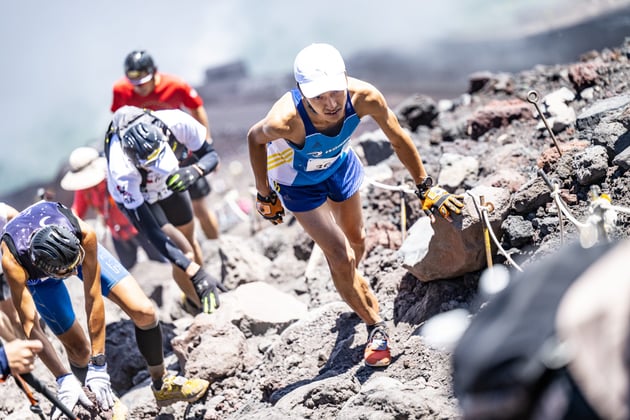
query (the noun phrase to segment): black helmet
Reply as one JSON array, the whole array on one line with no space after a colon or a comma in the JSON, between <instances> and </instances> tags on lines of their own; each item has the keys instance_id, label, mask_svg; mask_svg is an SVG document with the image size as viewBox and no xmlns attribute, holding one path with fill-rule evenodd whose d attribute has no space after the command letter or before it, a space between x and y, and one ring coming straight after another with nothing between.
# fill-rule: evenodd
<instances>
[{"instance_id":1,"label":"black helmet","mask_svg":"<svg viewBox=\"0 0 630 420\"><path fill-rule=\"evenodd\" d=\"M135 165L140 166L150 166L156 162L165 149L169 137L158 127L154 125L140 122L129 128L123 135L121 140L124 153L128 156Z\"/></svg>"},{"instance_id":2,"label":"black helmet","mask_svg":"<svg viewBox=\"0 0 630 420\"><path fill-rule=\"evenodd\" d=\"M151 56L145 51L135 50L128 54L125 59L124 66L125 74L130 81L134 84L140 84L145 83L152 79L157 69Z\"/></svg>"},{"instance_id":3,"label":"black helmet","mask_svg":"<svg viewBox=\"0 0 630 420\"><path fill-rule=\"evenodd\" d=\"M82 263L84 252L77 237L65 227L56 225L49 225L37 230L33 233L30 240L29 251L30 259L33 265L51 277L63 278L72 274L77 267Z\"/></svg>"}]
</instances>

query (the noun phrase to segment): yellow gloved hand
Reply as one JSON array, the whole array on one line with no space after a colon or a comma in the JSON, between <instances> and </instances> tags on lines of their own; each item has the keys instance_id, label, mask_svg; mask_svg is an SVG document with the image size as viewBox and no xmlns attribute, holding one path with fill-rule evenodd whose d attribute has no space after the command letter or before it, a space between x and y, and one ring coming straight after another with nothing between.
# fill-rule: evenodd
<instances>
[{"instance_id":1,"label":"yellow gloved hand","mask_svg":"<svg viewBox=\"0 0 630 420\"><path fill-rule=\"evenodd\" d=\"M431 215L436 209L441 216L448 220L450 220L451 213L460 214L464 206L463 199L465 198L461 195L454 195L439 187L432 187L423 192L419 192L418 195L422 203L422 209L427 215Z\"/></svg>"}]
</instances>

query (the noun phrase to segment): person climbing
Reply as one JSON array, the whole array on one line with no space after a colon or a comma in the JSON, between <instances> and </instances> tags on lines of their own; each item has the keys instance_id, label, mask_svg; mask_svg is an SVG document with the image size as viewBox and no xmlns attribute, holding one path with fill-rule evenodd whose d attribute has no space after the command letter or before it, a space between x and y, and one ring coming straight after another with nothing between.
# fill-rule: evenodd
<instances>
[{"instance_id":1,"label":"person climbing","mask_svg":"<svg viewBox=\"0 0 630 420\"><path fill-rule=\"evenodd\" d=\"M103 295L120 307L134 322L136 342L152 380L151 388L159 406L181 401L196 401L204 395L209 385L205 379L189 379L169 374L165 368L162 341L162 332L154 306L128 271L97 241L94 229L75 215L69 208L58 202L41 201L26 208L6 224L2 238L2 265L15 307L22 323L24 333L27 338L40 340L44 346L39 356L56 378L60 399L67 407L72 407L79 401L86 406L91 404L80 386L84 384L94 393L99 404L105 411L114 407L115 397L111 388L105 349L105 317ZM64 279L76 274L83 282L83 287L89 340L76 318ZM38 322L37 312L62 343L66 351L71 372L67 371Z\"/></svg>"},{"instance_id":2,"label":"person climbing","mask_svg":"<svg viewBox=\"0 0 630 420\"><path fill-rule=\"evenodd\" d=\"M344 61L338 50L330 44L315 43L301 50L294 60L294 75L297 86L274 103L267 115L251 127L248 133L249 154L257 191L257 208L260 214L274 224L282 223L285 207L290 210L301 225L322 250L327 260L335 287L344 300L367 325L368 339L364 354L365 364L369 366L388 366L391 360L388 331L379 311L379 303L368 283L357 269L365 250L365 234L359 188L363 180L363 167L350 146L350 139L363 117L371 116L389 139L398 157L408 170L416 185L423 210L432 216L434 210L450 221L452 214L460 214L463 206L461 198L433 185L432 179L426 172L419 154L409 136L402 128L381 92L367 82L347 76Z\"/></svg>"}]
</instances>

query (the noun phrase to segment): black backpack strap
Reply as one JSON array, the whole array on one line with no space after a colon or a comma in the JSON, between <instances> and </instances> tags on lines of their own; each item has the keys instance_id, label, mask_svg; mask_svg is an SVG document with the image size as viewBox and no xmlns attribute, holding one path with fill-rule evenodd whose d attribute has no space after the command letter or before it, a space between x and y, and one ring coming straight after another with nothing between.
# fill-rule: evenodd
<instances>
[{"instance_id":1,"label":"black backpack strap","mask_svg":"<svg viewBox=\"0 0 630 420\"><path fill-rule=\"evenodd\" d=\"M82 231L77 216L72 212L70 208L59 202L57 204L59 212L65 216L71 224L74 229L76 234L78 234L78 238L81 242Z\"/></svg>"},{"instance_id":2,"label":"black backpack strap","mask_svg":"<svg viewBox=\"0 0 630 420\"><path fill-rule=\"evenodd\" d=\"M30 265L30 261L26 261L22 258L18 252L14 242L12 238L8 233L4 233L2 236L2 240L7 246L10 252L14 257L20 264L23 267L29 267Z\"/></svg>"},{"instance_id":3,"label":"black backpack strap","mask_svg":"<svg viewBox=\"0 0 630 420\"><path fill-rule=\"evenodd\" d=\"M177 139L172 132L165 123L149 110L145 110L152 118L152 124L156 125L162 130L164 134L168 136L168 142L170 147L177 157L179 161L180 160L179 156L184 157L188 153L188 149L181 143Z\"/></svg>"},{"instance_id":4,"label":"black backpack strap","mask_svg":"<svg viewBox=\"0 0 630 420\"><path fill-rule=\"evenodd\" d=\"M183 157L189 152L183 144L178 141L172 132L165 123L154 114L152 110L145 108L139 113L124 124L125 126L115 127L112 120L109 125L104 142L104 152L107 159L109 162L109 152L111 144L111 139L114 134L116 134L120 137L120 132L128 127L141 118L146 116L150 117L150 123L159 127L168 138L169 145L177 157ZM143 180L145 177L143 174Z\"/></svg>"},{"instance_id":5,"label":"black backpack strap","mask_svg":"<svg viewBox=\"0 0 630 420\"><path fill-rule=\"evenodd\" d=\"M111 138L116 131L113 126L113 122L110 122L106 132L106 135L104 139L104 146L103 148L105 156L107 160L108 163L109 161L110 150L111 142Z\"/></svg>"}]
</instances>

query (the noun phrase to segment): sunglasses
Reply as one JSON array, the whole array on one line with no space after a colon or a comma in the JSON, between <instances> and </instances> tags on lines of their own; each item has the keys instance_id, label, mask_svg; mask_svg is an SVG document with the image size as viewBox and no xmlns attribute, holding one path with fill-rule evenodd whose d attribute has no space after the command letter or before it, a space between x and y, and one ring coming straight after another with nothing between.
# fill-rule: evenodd
<instances>
[{"instance_id":1,"label":"sunglasses","mask_svg":"<svg viewBox=\"0 0 630 420\"><path fill-rule=\"evenodd\" d=\"M153 73L148 73L144 71L131 70L126 73L126 76L132 85L137 86L141 85L150 81L153 79L154 75Z\"/></svg>"},{"instance_id":2,"label":"sunglasses","mask_svg":"<svg viewBox=\"0 0 630 420\"><path fill-rule=\"evenodd\" d=\"M152 152L144 159L140 159L138 163L141 167L149 169L150 168L156 166L158 162L162 159L166 152L166 143L160 145L157 149Z\"/></svg>"}]
</instances>

